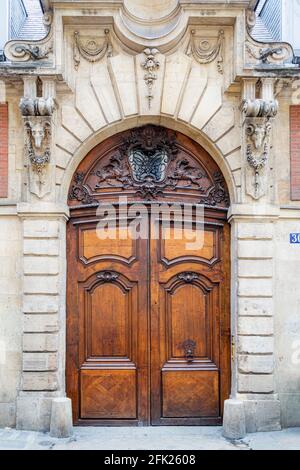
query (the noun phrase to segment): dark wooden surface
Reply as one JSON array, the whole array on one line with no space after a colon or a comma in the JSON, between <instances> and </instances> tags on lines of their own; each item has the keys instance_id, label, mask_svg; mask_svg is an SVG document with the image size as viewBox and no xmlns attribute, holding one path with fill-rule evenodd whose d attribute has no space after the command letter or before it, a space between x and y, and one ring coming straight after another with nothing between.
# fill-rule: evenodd
<instances>
[{"instance_id":1,"label":"dark wooden surface","mask_svg":"<svg viewBox=\"0 0 300 470\"><path fill-rule=\"evenodd\" d=\"M170 239L164 239L164 229L161 217L149 218L149 240L133 240L121 223L126 216L116 203L118 221L115 240L100 240L96 233L98 219L95 204L76 204L70 199L71 213L67 235L68 280L67 286L67 394L72 399L74 423L104 425L208 425L221 424L224 400L228 398L230 390L230 234L226 209L216 205L205 209L205 228L196 226L194 208L190 212L191 231L203 232L204 247L188 250L185 244L191 241L181 236L171 221ZM184 136L180 135L180 152L184 152L209 174L216 172L216 165L204 150ZM117 149L122 139L119 135L95 148L82 163L79 168L89 175L93 167L101 164L101 157L106 158L111 148ZM199 203L195 187L180 190L180 202ZM96 191L100 201L102 193L113 202L123 192L123 188L115 189L113 196L107 187ZM167 193L157 195L157 200L173 200ZM137 197L129 191L129 200L134 201Z\"/></svg>"}]
</instances>

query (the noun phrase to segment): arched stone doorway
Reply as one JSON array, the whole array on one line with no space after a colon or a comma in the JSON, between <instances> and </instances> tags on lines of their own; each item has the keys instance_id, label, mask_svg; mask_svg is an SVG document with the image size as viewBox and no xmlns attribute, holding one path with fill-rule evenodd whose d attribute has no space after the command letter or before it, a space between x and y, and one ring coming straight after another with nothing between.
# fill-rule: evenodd
<instances>
[{"instance_id":1,"label":"arched stone doorway","mask_svg":"<svg viewBox=\"0 0 300 470\"><path fill-rule=\"evenodd\" d=\"M158 126L148 125L115 135L94 148L79 165L73 179L69 193L70 220L68 225L67 350L67 392L73 403L74 422L104 425L195 425L222 424L223 405L230 392L230 239L227 215L229 196L225 181L216 163L201 146L182 134ZM204 207L200 220L198 211ZM101 229L97 224L105 219ZM137 237L136 232L142 232L143 236Z\"/></svg>"}]
</instances>

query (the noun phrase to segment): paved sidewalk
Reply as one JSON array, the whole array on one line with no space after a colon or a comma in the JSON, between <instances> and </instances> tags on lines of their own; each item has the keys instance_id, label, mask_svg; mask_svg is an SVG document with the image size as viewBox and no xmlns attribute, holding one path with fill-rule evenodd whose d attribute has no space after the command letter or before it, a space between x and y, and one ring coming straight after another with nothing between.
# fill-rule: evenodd
<instances>
[{"instance_id":1,"label":"paved sidewalk","mask_svg":"<svg viewBox=\"0 0 300 470\"><path fill-rule=\"evenodd\" d=\"M0 450L85 450L89 449L104 450L194 450L300 450L300 429L290 429L279 432L262 433L249 435L242 441L230 442L222 437L222 429L215 427L161 427L139 428L93 428L75 427L73 438L60 440L51 438L48 433L39 433L6 429L0 429Z\"/></svg>"}]
</instances>

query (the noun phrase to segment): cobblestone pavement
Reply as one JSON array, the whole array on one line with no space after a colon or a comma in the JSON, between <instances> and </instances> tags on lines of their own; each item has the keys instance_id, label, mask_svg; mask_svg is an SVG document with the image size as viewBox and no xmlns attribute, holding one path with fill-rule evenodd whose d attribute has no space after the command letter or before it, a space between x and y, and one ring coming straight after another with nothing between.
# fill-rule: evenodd
<instances>
[{"instance_id":1,"label":"cobblestone pavement","mask_svg":"<svg viewBox=\"0 0 300 470\"><path fill-rule=\"evenodd\" d=\"M85 450L89 449L106 450L183 450L300 450L300 429L290 429L279 432L260 433L248 435L244 440L232 442L222 438L222 429L214 427L162 427L140 428L93 428L75 427L72 439L53 439L46 433L40 433L16 430L7 428L0 430L0 450Z\"/></svg>"}]
</instances>

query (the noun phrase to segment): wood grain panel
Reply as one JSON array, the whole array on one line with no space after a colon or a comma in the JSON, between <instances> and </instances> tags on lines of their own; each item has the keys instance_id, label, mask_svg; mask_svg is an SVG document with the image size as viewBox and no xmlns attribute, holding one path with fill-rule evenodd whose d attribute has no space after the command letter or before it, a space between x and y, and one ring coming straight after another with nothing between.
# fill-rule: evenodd
<instances>
[{"instance_id":1,"label":"wood grain panel","mask_svg":"<svg viewBox=\"0 0 300 470\"><path fill-rule=\"evenodd\" d=\"M81 418L112 419L135 419L137 415L136 378L136 370L105 370L101 371L95 370L81 370Z\"/></svg>"},{"instance_id":2,"label":"wood grain panel","mask_svg":"<svg viewBox=\"0 0 300 470\"><path fill-rule=\"evenodd\" d=\"M90 334L90 352L91 356L106 357L122 357L129 356L129 350L128 337L131 327L129 323L128 300L128 293L124 293L118 285L110 284L101 284L94 289L90 296L89 302L90 304L90 324L88 330Z\"/></svg>"},{"instance_id":3,"label":"wood grain panel","mask_svg":"<svg viewBox=\"0 0 300 470\"><path fill-rule=\"evenodd\" d=\"M134 256L134 241L128 232L127 228L117 227L116 229L98 230L94 227L90 229L86 229L82 231L82 238L81 247L82 257L88 261L98 258L112 256L110 257L118 256L127 260Z\"/></svg>"},{"instance_id":4,"label":"wood grain panel","mask_svg":"<svg viewBox=\"0 0 300 470\"><path fill-rule=\"evenodd\" d=\"M171 358L185 358L184 343L187 339L196 342L195 357L207 357L207 340L209 333L207 326L207 314L206 297L202 289L195 285L180 285L173 294L168 294L169 299L169 318L167 335L170 335L171 351ZM187 306L187 298L188 300L188 309Z\"/></svg>"},{"instance_id":5,"label":"wood grain panel","mask_svg":"<svg viewBox=\"0 0 300 470\"><path fill-rule=\"evenodd\" d=\"M215 232L206 230L205 231L198 229L185 229L173 227L167 228L161 227L162 236L161 240L162 246L161 252L163 258L169 262L185 257L190 258L192 257L209 261L216 257L216 249ZM198 239L199 244L196 243Z\"/></svg>"},{"instance_id":6,"label":"wood grain panel","mask_svg":"<svg viewBox=\"0 0 300 470\"><path fill-rule=\"evenodd\" d=\"M167 418L210 417L217 417L219 414L219 386L218 371L167 371L162 373L163 391L163 417Z\"/></svg>"}]
</instances>

